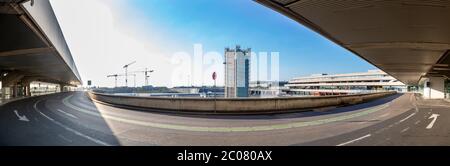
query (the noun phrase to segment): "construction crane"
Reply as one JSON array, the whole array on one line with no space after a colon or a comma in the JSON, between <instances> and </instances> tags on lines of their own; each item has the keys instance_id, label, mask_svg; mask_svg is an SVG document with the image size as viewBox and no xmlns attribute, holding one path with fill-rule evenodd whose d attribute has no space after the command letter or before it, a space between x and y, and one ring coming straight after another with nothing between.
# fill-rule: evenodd
<instances>
[{"instance_id":1,"label":"construction crane","mask_svg":"<svg viewBox=\"0 0 450 166\"><path fill-rule=\"evenodd\" d=\"M127 75L121 74L112 74L114 75L109 75L107 76L108 78L113 77L115 78L115 87L117 87L117 77L125 76ZM134 87L136 87L136 74L129 74L134 77Z\"/></svg>"},{"instance_id":2,"label":"construction crane","mask_svg":"<svg viewBox=\"0 0 450 166\"><path fill-rule=\"evenodd\" d=\"M108 78L113 77L115 78L115 89L117 86L117 77L120 75L116 74L113 74L115 75L109 75L107 76Z\"/></svg>"},{"instance_id":3,"label":"construction crane","mask_svg":"<svg viewBox=\"0 0 450 166\"><path fill-rule=\"evenodd\" d=\"M144 72L145 74L145 86L148 86L148 78L151 76L148 76L148 74L154 72L154 70L147 70L147 67Z\"/></svg>"},{"instance_id":4,"label":"construction crane","mask_svg":"<svg viewBox=\"0 0 450 166\"><path fill-rule=\"evenodd\" d=\"M123 74L114 74L106 76L109 77L107 78L114 77L115 79L115 87L117 87L117 77L121 77L126 75Z\"/></svg>"},{"instance_id":5,"label":"construction crane","mask_svg":"<svg viewBox=\"0 0 450 166\"><path fill-rule=\"evenodd\" d=\"M130 63L123 66L123 67L125 70L125 78L126 76L125 81L125 86L128 87L128 67L133 64L137 62L135 61L134 61Z\"/></svg>"},{"instance_id":6,"label":"construction crane","mask_svg":"<svg viewBox=\"0 0 450 166\"><path fill-rule=\"evenodd\" d=\"M149 74L150 73L154 72L154 70L148 70L148 68L144 68L146 69L142 71L135 71L132 73L144 73L145 81L145 86L148 86L148 78L150 77Z\"/></svg>"}]
</instances>

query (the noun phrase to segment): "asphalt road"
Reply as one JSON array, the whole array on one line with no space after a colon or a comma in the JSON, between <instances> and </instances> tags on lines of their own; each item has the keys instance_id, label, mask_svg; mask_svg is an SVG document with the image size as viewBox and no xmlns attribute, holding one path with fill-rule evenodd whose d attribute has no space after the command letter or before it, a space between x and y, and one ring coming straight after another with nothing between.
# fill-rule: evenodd
<instances>
[{"instance_id":1,"label":"asphalt road","mask_svg":"<svg viewBox=\"0 0 450 166\"><path fill-rule=\"evenodd\" d=\"M411 94L400 94L362 104L343 107L318 109L307 112L269 115L242 115L238 116L224 115L215 116L166 114L157 112L119 108L94 102L89 98L85 92L67 92L56 94L29 98L8 103L0 107L0 145L25 146L29 145L72 146L82 145L89 146L146 145L328 145L332 146L383 145L450 145L450 124L449 117L450 104L444 101L423 101Z\"/></svg>"}]
</instances>

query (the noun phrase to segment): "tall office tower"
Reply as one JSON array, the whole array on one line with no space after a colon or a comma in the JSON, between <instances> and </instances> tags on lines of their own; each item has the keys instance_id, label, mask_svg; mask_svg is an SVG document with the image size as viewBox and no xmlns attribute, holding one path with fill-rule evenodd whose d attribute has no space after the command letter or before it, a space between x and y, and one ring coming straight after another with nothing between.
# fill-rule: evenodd
<instances>
[{"instance_id":1,"label":"tall office tower","mask_svg":"<svg viewBox=\"0 0 450 166\"><path fill-rule=\"evenodd\" d=\"M249 48L244 50L240 48L241 47L237 45L235 49L225 48L225 97L249 97L249 85L250 65L251 49Z\"/></svg>"}]
</instances>

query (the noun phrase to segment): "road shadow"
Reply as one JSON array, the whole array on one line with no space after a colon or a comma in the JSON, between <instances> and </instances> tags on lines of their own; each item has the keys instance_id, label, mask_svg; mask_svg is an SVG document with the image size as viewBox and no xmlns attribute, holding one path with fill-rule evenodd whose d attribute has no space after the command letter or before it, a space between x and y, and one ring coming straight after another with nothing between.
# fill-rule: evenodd
<instances>
[{"instance_id":1,"label":"road shadow","mask_svg":"<svg viewBox=\"0 0 450 166\"><path fill-rule=\"evenodd\" d=\"M64 93L59 93L32 97L8 103L0 107L0 130L4 133L0 135L0 145L3 146L112 146L117 146L121 145L110 126L104 118L100 117L93 117L90 115L83 115L84 113L77 111L65 106L62 102L63 99L73 94L78 95L72 92L66 92ZM13 110L17 110L20 116L27 116L28 122L18 120ZM94 113L101 114L95 109L88 109Z\"/></svg>"}]
</instances>

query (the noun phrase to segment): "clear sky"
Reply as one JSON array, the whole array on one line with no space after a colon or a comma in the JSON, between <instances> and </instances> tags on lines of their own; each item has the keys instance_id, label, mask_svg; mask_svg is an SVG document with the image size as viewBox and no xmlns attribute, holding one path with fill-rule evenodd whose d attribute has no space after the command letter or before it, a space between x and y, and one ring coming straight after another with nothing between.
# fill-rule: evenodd
<instances>
[{"instance_id":1,"label":"clear sky","mask_svg":"<svg viewBox=\"0 0 450 166\"><path fill-rule=\"evenodd\" d=\"M193 84L198 85L212 85L208 71L202 76L204 80L193 80L192 75L175 76L174 71L181 66L179 62L180 58L173 58L177 52L183 52L194 55L194 44L201 44L204 53L214 51L223 54L224 47L232 47L238 44L245 48L249 47L256 52L279 52L280 66L280 80L288 80L294 77L303 76L318 73L333 73L362 72L376 68L360 58L296 22L268 8L250 0L102 0L86 0L68 1L52 0L52 4L83 80L92 80L95 85L104 86L114 86L114 78L105 78L109 74L124 73L122 66L128 62L137 61L134 65L130 66L130 71L142 70L147 67L155 70L150 79L151 84L159 86L173 86ZM218 71L218 85L223 85L223 66L212 66L212 71ZM144 83L144 76L138 72L135 83L140 86ZM124 78L119 78L118 85L123 85ZM129 77L129 85L133 85L133 78Z\"/></svg>"}]
</instances>

